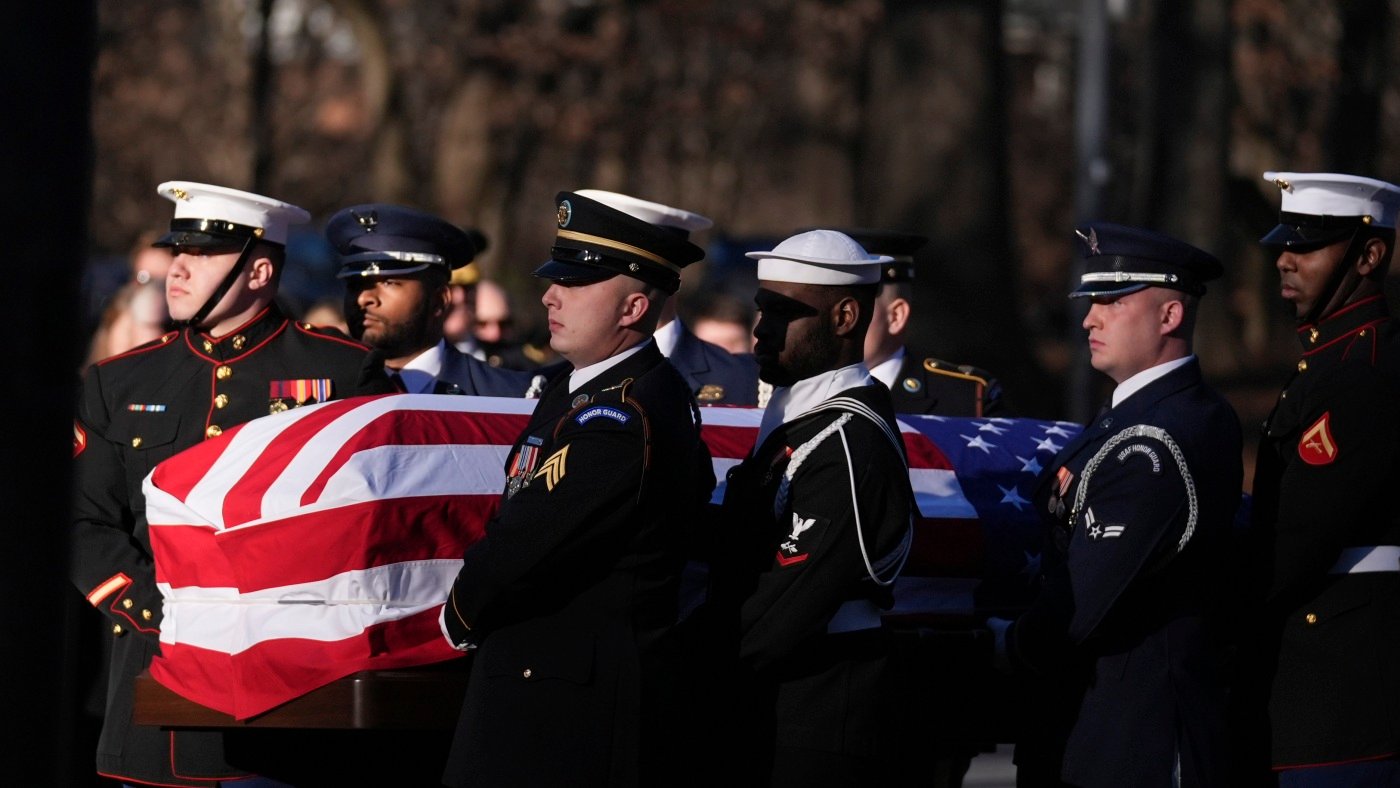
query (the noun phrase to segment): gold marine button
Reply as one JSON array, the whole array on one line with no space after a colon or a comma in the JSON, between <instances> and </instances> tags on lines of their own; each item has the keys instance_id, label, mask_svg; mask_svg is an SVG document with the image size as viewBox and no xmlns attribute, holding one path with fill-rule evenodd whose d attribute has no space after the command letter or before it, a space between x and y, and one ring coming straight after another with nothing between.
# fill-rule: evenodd
<instances>
[{"instance_id":1,"label":"gold marine button","mask_svg":"<svg viewBox=\"0 0 1400 788\"><path fill-rule=\"evenodd\" d=\"M1363 338L1367 336L1368 332L1368 330L1366 329L1362 329L1358 334L1358 336Z\"/></svg>"},{"instance_id":2,"label":"gold marine button","mask_svg":"<svg viewBox=\"0 0 1400 788\"><path fill-rule=\"evenodd\" d=\"M529 679L532 675L532 670L528 668L525 668L522 673L523 678Z\"/></svg>"},{"instance_id":3,"label":"gold marine button","mask_svg":"<svg viewBox=\"0 0 1400 788\"><path fill-rule=\"evenodd\" d=\"M206 437L210 438L219 437L222 433L222 428L218 425L210 425L206 430Z\"/></svg>"},{"instance_id":4,"label":"gold marine button","mask_svg":"<svg viewBox=\"0 0 1400 788\"><path fill-rule=\"evenodd\" d=\"M232 376L233 370L228 365L221 365L215 369L216 378L219 380L226 380Z\"/></svg>"},{"instance_id":5,"label":"gold marine button","mask_svg":"<svg viewBox=\"0 0 1400 788\"><path fill-rule=\"evenodd\" d=\"M1298 362L1297 369L1299 372L1303 372L1307 370L1308 365L1306 360L1301 360Z\"/></svg>"},{"instance_id":6,"label":"gold marine button","mask_svg":"<svg viewBox=\"0 0 1400 788\"><path fill-rule=\"evenodd\" d=\"M134 448L139 448L142 443L142 439L140 436L132 437L131 446Z\"/></svg>"},{"instance_id":7,"label":"gold marine button","mask_svg":"<svg viewBox=\"0 0 1400 788\"><path fill-rule=\"evenodd\" d=\"M142 619L148 621L152 620L153 616L152 612L148 609L143 609L141 612Z\"/></svg>"},{"instance_id":8,"label":"gold marine button","mask_svg":"<svg viewBox=\"0 0 1400 788\"><path fill-rule=\"evenodd\" d=\"M122 600L122 607L125 609L131 609L134 605L134 601L128 598Z\"/></svg>"},{"instance_id":9,"label":"gold marine button","mask_svg":"<svg viewBox=\"0 0 1400 788\"><path fill-rule=\"evenodd\" d=\"M246 343L246 338L242 335L236 335L232 340L232 345L235 350L242 350Z\"/></svg>"},{"instance_id":10,"label":"gold marine button","mask_svg":"<svg viewBox=\"0 0 1400 788\"><path fill-rule=\"evenodd\" d=\"M216 408L221 409L225 408L228 405L229 399L227 395L221 393L214 398L214 404Z\"/></svg>"},{"instance_id":11,"label":"gold marine button","mask_svg":"<svg viewBox=\"0 0 1400 788\"><path fill-rule=\"evenodd\" d=\"M1319 335L1318 329L1312 328L1309 332L1309 343L1316 343Z\"/></svg>"},{"instance_id":12,"label":"gold marine button","mask_svg":"<svg viewBox=\"0 0 1400 788\"><path fill-rule=\"evenodd\" d=\"M113 624L112 631L113 635L119 637L123 635L124 631L123 627L119 624Z\"/></svg>"},{"instance_id":13,"label":"gold marine button","mask_svg":"<svg viewBox=\"0 0 1400 788\"><path fill-rule=\"evenodd\" d=\"M1316 624L1318 620L1318 616L1314 613L1308 613L1305 617L1306 623L1310 625Z\"/></svg>"},{"instance_id":14,"label":"gold marine button","mask_svg":"<svg viewBox=\"0 0 1400 788\"><path fill-rule=\"evenodd\" d=\"M203 347L206 352L212 352L214 346L212 342L207 339L203 341Z\"/></svg>"}]
</instances>

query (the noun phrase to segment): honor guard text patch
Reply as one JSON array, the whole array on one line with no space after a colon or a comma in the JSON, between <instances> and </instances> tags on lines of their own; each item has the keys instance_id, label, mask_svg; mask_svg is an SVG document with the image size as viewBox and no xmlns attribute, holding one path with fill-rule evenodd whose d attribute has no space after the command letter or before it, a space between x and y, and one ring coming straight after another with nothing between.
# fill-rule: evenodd
<instances>
[{"instance_id":1,"label":"honor guard text patch","mask_svg":"<svg viewBox=\"0 0 1400 788\"><path fill-rule=\"evenodd\" d=\"M601 417L607 418L624 425L631 419L628 414L615 408L599 405L580 412L574 419L578 424L583 425L596 418Z\"/></svg>"}]
</instances>

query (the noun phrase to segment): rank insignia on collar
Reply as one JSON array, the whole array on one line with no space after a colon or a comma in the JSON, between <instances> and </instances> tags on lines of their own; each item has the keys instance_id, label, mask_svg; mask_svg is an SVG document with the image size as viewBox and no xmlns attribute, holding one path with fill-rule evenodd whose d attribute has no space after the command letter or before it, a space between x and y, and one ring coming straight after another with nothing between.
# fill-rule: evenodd
<instances>
[{"instance_id":1,"label":"rank insignia on collar","mask_svg":"<svg viewBox=\"0 0 1400 788\"><path fill-rule=\"evenodd\" d=\"M725 394L723 386L716 384L704 384L696 394L697 401L702 402L714 402L722 400Z\"/></svg>"},{"instance_id":2,"label":"rank insignia on collar","mask_svg":"<svg viewBox=\"0 0 1400 788\"><path fill-rule=\"evenodd\" d=\"M579 394L572 400L571 405L572 408L577 408L589 402L590 398L587 394Z\"/></svg>"},{"instance_id":3,"label":"rank insignia on collar","mask_svg":"<svg viewBox=\"0 0 1400 788\"><path fill-rule=\"evenodd\" d=\"M1332 463L1335 459L1339 449L1330 431L1330 411L1326 413L1305 431L1298 444L1298 454L1303 461L1311 465L1324 465Z\"/></svg>"}]
</instances>

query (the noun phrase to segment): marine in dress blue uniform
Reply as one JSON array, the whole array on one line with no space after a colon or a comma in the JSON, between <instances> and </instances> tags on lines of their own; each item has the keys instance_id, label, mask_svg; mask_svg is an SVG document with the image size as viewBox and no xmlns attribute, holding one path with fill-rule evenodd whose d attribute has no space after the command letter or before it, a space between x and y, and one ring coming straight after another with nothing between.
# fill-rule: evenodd
<instances>
[{"instance_id":1,"label":"marine in dress blue uniform","mask_svg":"<svg viewBox=\"0 0 1400 788\"><path fill-rule=\"evenodd\" d=\"M1010 415L1000 383L988 371L969 365L945 361L906 347L902 341L912 318L916 255L929 241L923 236L887 230L856 229L843 231L872 253L891 257L881 268L881 285L871 326L865 341L865 361L874 376L889 388L896 412L963 417L1004 417Z\"/></svg>"},{"instance_id":2,"label":"marine in dress blue uniform","mask_svg":"<svg viewBox=\"0 0 1400 788\"><path fill-rule=\"evenodd\" d=\"M1256 466L1252 525L1253 565L1263 608L1258 611L1264 631L1254 642L1267 645L1246 665L1249 676L1266 682L1258 711L1267 703L1267 723L1253 721L1251 728L1272 733L1268 759L1283 786L1400 785L1400 539L1400 513L1391 490L1400 473L1400 333L1381 292L1393 253L1400 187L1374 179L1342 174L1269 172L1263 176L1281 191L1280 223L1260 241L1275 254L1284 298L1294 305L1301 355L1262 431Z\"/></svg>"},{"instance_id":3,"label":"marine in dress blue uniform","mask_svg":"<svg viewBox=\"0 0 1400 788\"><path fill-rule=\"evenodd\" d=\"M756 405L758 396L758 366L752 354L732 354L718 346L700 339L678 318L674 300L668 300L663 308L655 336L661 351L686 380L700 405ZM691 233L710 229L714 224L709 218L693 212L615 192L587 189L577 192L687 240Z\"/></svg>"},{"instance_id":4,"label":"marine in dress blue uniform","mask_svg":"<svg viewBox=\"0 0 1400 788\"><path fill-rule=\"evenodd\" d=\"M1018 785L1131 786L1206 786L1226 783L1224 644L1221 640L1230 531L1241 493L1241 431L1230 405L1202 380L1200 366L1190 348L1196 302L1223 267L1212 256L1178 240L1137 228L1095 222L1077 229L1087 267L1075 296L1094 299L1085 321L1093 365L1118 383L1110 405L1054 458L1040 479L1033 503L1046 519L1048 534L1039 594L1029 611L1012 623L992 620L1000 655L1037 681L1036 715L1017 747Z\"/></svg>"},{"instance_id":5,"label":"marine in dress blue uniform","mask_svg":"<svg viewBox=\"0 0 1400 788\"><path fill-rule=\"evenodd\" d=\"M498 514L487 524L484 537L469 548L442 615L445 636L459 649L474 650L472 674L444 781L450 785L494 786L515 785L631 786L667 784L677 764L668 754L677 743L669 722L677 676L671 633L677 614L678 582L689 532L714 486L713 468L699 432L700 412L686 382L660 354L651 338L659 303L679 288L679 271L704 253L681 237L583 196L565 192L556 199L557 232L551 258L534 272L552 283L542 299L548 309L552 345L573 366L551 381L505 463L507 481Z\"/></svg>"},{"instance_id":6,"label":"marine in dress blue uniform","mask_svg":"<svg viewBox=\"0 0 1400 788\"><path fill-rule=\"evenodd\" d=\"M397 376L408 393L425 393L520 397L531 387L531 373L493 366L458 350L443 338L443 327L451 307L450 281L453 272L470 264L477 250L473 235L439 217L411 208L386 204L364 204L341 209L327 223L326 236L342 257L339 277L346 281L346 320L352 335L384 353L386 370Z\"/></svg>"},{"instance_id":7,"label":"marine in dress blue uniform","mask_svg":"<svg viewBox=\"0 0 1400 788\"><path fill-rule=\"evenodd\" d=\"M185 182L166 182L158 192L175 203L175 219L157 245L171 247L175 255L167 285L172 300L190 302L171 310L186 326L141 347L95 364L84 378L74 429L74 488L69 576L87 600L110 619L112 646L105 719L97 753L97 771L128 783L193 786L246 776L246 771L225 763L221 733L174 731L132 724L133 682L157 652L162 609L145 516L142 481L158 462L241 423L290 408L336 398L394 391L370 349L334 331L291 322L272 302L276 284L250 292L248 281L268 282L268 266L279 266L289 224L307 220L305 211L284 202L223 187ZM203 305L193 303L192 268L220 265L219 255L238 258Z\"/></svg>"},{"instance_id":8,"label":"marine in dress blue uniform","mask_svg":"<svg viewBox=\"0 0 1400 788\"><path fill-rule=\"evenodd\" d=\"M733 734L713 746L735 754L715 777L731 784L812 785L879 785L886 746L889 642L879 614L893 604L892 588L910 548L913 504L904 449L887 390L870 377L860 356L883 257L870 255L850 238L836 231L818 230L794 235L769 251L749 253L758 260L756 351L764 380L774 385L752 454L729 473L723 506L716 525L721 546L715 559L713 593L698 618L713 627L712 642L733 643L732 670L715 690L716 697L731 698L738 710L721 708L709 734Z\"/></svg>"}]
</instances>

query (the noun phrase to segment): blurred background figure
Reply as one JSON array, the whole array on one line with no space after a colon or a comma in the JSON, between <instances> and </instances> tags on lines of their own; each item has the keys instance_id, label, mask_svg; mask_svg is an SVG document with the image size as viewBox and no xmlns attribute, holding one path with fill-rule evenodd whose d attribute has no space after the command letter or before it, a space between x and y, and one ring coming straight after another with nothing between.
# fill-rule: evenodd
<instances>
[{"instance_id":1,"label":"blurred background figure","mask_svg":"<svg viewBox=\"0 0 1400 788\"><path fill-rule=\"evenodd\" d=\"M171 328L169 315L164 296L164 280L173 258L169 249L150 246L159 238L160 233L148 232L140 236L129 254L129 280L115 291L108 299L91 338L85 365L121 353L158 338Z\"/></svg>"},{"instance_id":2,"label":"blurred background figure","mask_svg":"<svg viewBox=\"0 0 1400 788\"><path fill-rule=\"evenodd\" d=\"M479 360L486 360L477 343L474 333L475 309L475 288L480 276L476 266L464 266L453 271L449 283L450 304L448 312L443 326L444 338L459 351L473 356ZM483 243L487 242L484 235L477 234Z\"/></svg>"},{"instance_id":3,"label":"blurred background figure","mask_svg":"<svg viewBox=\"0 0 1400 788\"><path fill-rule=\"evenodd\" d=\"M333 297L325 297L312 304L304 314L302 319L314 326L324 328L333 328L348 335L348 330L341 301L341 299Z\"/></svg>"},{"instance_id":4,"label":"blurred background figure","mask_svg":"<svg viewBox=\"0 0 1400 788\"><path fill-rule=\"evenodd\" d=\"M733 354L751 354L753 347L752 331L754 314L752 308L738 297L725 293L704 293L697 297L693 306L689 311L690 317L688 323L696 338L722 348Z\"/></svg>"}]
</instances>

